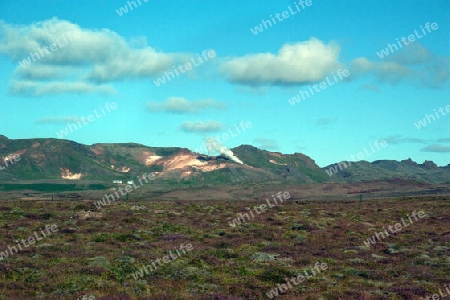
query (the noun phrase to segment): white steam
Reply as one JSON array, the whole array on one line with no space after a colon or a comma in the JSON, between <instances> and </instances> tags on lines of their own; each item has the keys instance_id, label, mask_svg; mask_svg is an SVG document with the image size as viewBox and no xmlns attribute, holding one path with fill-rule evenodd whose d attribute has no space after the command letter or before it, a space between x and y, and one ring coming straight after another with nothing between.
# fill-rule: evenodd
<instances>
[{"instance_id":1,"label":"white steam","mask_svg":"<svg viewBox=\"0 0 450 300\"><path fill-rule=\"evenodd\" d=\"M231 150L223 146L217 141L212 137L210 137L206 142L205 144L207 149L209 153L216 151L228 158L240 164L244 164L243 163L238 157L237 158Z\"/></svg>"}]
</instances>

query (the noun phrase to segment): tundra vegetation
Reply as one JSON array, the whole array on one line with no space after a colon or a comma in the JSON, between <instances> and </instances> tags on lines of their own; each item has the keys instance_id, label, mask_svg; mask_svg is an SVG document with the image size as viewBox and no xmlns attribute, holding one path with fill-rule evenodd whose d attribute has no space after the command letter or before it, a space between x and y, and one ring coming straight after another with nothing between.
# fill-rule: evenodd
<instances>
[{"instance_id":1,"label":"tundra vegetation","mask_svg":"<svg viewBox=\"0 0 450 300\"><path fill-rule=\"evenodd\" d=\"M96 212L93 200L49 201L3 199L0 203L0 250L5 249L16 240L27 237L46 224L58 224L58 231L39 243L34 244L0 262L0 299L76 299L88 295L100 299L267 299L267 292L287 284L285 280L310 272L311 267L319 263L327 266L326 270L286 289L279 289L277 299L421 299L434 294L448 284L448 275L450 271L450 203L447 196L412 197L365 200L360 209L358 200L299 200L294 196L261 214L255 214L253 220L234 227L229 226L229 219L262 202L237 199L233 201L211 200L113 202L106 211ZM363 243L382 228L402 219L413 210L424 211L427 217L368 247ZM133 276L141 267L167 255L182 245L192 245L192 250L163 265L151 270L136 280Z\"/></svg>"}]
</instances>

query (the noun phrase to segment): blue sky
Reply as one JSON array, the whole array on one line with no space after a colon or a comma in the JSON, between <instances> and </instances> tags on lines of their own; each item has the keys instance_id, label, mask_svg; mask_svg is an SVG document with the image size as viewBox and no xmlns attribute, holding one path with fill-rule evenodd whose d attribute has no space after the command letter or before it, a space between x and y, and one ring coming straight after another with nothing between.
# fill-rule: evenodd
<instances>
[{"instance_id":1,"label":"blue sky","mask_svg":"<svg viewBox=\"0 0 450 300\"><path fill-rule=\"evenodd\" d=\"M68 1L2 0L0 6L0 100L3 104L0 133L12 139L29 138L58 138L69 122L74 124L96 112L98 116L70 131L63 138L86 144L105 142L134 142L152 146L178 146L197 150L208 137L221 136L231 130L235 136L221 143L230 148L243 144L250 144L263 149L285 153L301 152L311 157L321 168L366 150L365 160L394 159L432 160L442 166L450 163L450 110L449 86L450 78L450 1L332 1L328 0L294 1L196 1L135 0L137 8L123 0L94 1ZM315 88L317 92L298 102L294 100L301 93ZM175 77L158 86L154 83L170 71ZM191 70L175 74L173 68L191 63ZM387 140L388 147L370 150L377 140ZM235 128L243 121L253 125L238 134ZM117 108L108 112L104 106L117 103ZM333 77L347 69L349 76ZM40 48L43 54L31 58L30 53L38 53ZM254 34L255 26L261 26L258 34ZM24 58L31 62L24 67Z\"/></svg>"}]
</instances>

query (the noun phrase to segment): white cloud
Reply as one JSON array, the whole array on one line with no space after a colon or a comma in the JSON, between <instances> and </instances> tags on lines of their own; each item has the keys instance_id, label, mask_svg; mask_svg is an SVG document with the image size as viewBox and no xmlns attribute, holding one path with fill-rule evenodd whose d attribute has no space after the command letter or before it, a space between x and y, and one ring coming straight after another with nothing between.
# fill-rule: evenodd
<instances>
[{"instance_id":1,"label":"white cloud","mask_svg":"<svg viewBox=\"0 0 450 300\"><path fill-rule=\"evenodd\" d=\"M434 55L428 49L424 47L419 43L412 43L405 47L403 51L397 51L385 58L388 61L394 61L403 65L419 65L428 63L434 59Z\"/></svg>"},{"instance_id":2,"label":"white cloud","mask_svg":"<svg viewBox=\"0 0 450 300\"><path fill-rule=\"evenodd\" d=\"M67 66L49 65L40 65L37 67L29 67L31 68L18 67L15 71L15 75L22 80L44 80L61 79L67 76L67 72L72 72L71 68Z\"/></svg>"},{"instance_id":3,"label":"white cloud","mask_svg":"<svg viewBox=\"0 0 450 300\"><path fill-rule=\"evenodd\" d=\"M158 53L153 49L151 48L132 50L125 47L122 52L118 53L107 62L97 63L89 75L90 79L97 82L103 82L127 79L142 78L151 78L167 70L174 62L174 58L168 54Z\"/></svg>"},{"instance_id":4,"label":"white cloud","mask_svg":"<svg viewBox=\"0 0 450 300\"><path fill-rule=\"evenodd\" d=\"M325 44L321 41L313 37L308 41L292 44L287 44L282 47L276 55L269 53L261 53L249 55L243 57L233 58L222 65L221 70L228 80L235 83L246 85L300 85L319 81L343 66L338 60L340 48L337 44L333 43Z\"/></svg>"},{"instance_id":5,"label":"white cloud","mask_svg":"<svg viewBox=\"0 0 450 300\"><path fill-rule=\"evenodd\" d=\"M358 75L363 76L368 74L372 74L378 79L383 82L394 84L406 79L412 75L412 69L406 66L404 66L395 62L390 62L386 61L380 62L372 62L365 58L361 58L354 59L351 64L352 73Z\"/></svg>"},{"instance_id":6,"label":"white cloud","mask_svg":"<svg viewBox=\"0 0 450 300\"><path fill-rule=\"evenodd\" d=\"M363 57L359 57L351 62L351 72L356 76L373 76L377 81L392 84L397 84L403 82L412 84L423 87L432 88L438 88L447 86L450 81L450 57L444 56L439 56L432 53L418 43L407 46L393 53L379 61L372 61Z\"/></svg>"},{"instance_id":7,"label":"white cloud","mask_svg":"<svg viewBox=\"0 0 450 300\"><path fill-rule=\"evenodd\" d=\"M43 83L34 81L12 81L10 88L12 94L18 94L37 97L50 94L61 94L66 93L85 94L90 93L111 94L115 94L116 90L112 86L104 85L95 85L90 83L82 82L55 82L57 81Z\"/></svg>"},{"instance_id":8,"label":"white cloud","mask_svg":"<svg viewBox=\"0 0 450 300\"><path fill-rule=\"evenodd\" d=\"M205 133L216 132L222 129L223 125L221 123L211 120L205 122L201 121L198 121L194 122L188 121L184 122L180 127L183 131L191 133Z\"/></svg>"},{"instance_id":9,"label":"white cloud","mask_svg":"<svg viewBox=\"0 0 450 300\"><path fill-rule=\"evenodd\" d=\"M150 102L148 105L149 110L159 112L166 112L178 114L189 113L196 113L202 110L213 109L224 109L226 105L222 102L219 102L212 99L207 99L195 101L190 101L184 98L180 97L171 97L162 102Z\"/></svg>"},{"instance_id":10,"label":"white cloud","mask_svg":"<svg viewBox=\"0 0 450 300\"><path fill-rule=\"evenodd\" d=\"M145 40L140 41L140 48L136 48L135 39L128 41L115 32L107 29L86 29L68 21L55 18L27 25L13 25L0 21L0 53L8 56L18 64L13 78L16 82L11 88L15 93L22 90L17 88L17 81L39 81L40 87L47 84L55 86L51 81L69 81L73 83L67 87L79 86L79 82L89 81L92 86L107 82L154 78L170 68L178 61L186 60L186 54L173 54L159 52L146 44ZM85 92L95 92L104 88L84 88L77 87ZM64 85L58 82L59 87ZM69 88L68 92L74 91Z\"/></svg>"}]
</instances>

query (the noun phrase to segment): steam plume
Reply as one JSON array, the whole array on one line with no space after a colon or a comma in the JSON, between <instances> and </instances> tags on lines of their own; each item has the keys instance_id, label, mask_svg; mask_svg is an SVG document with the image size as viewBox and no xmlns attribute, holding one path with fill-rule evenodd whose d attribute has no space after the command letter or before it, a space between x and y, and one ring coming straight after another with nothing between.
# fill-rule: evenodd
<instances>
[{"instance_id":1,"label":"steam plume","mask_svg":"<svg viewBox=\"0 0 450 300\"><path fill-rule=\"evenodd\" d=\"M244 164L243 163L239 158L237 158L231 150L223 146L212 137L210 137L206 142L206 146L209 153L216 151L228 158L240 164Z\"/></svg>"}]
</instances>

